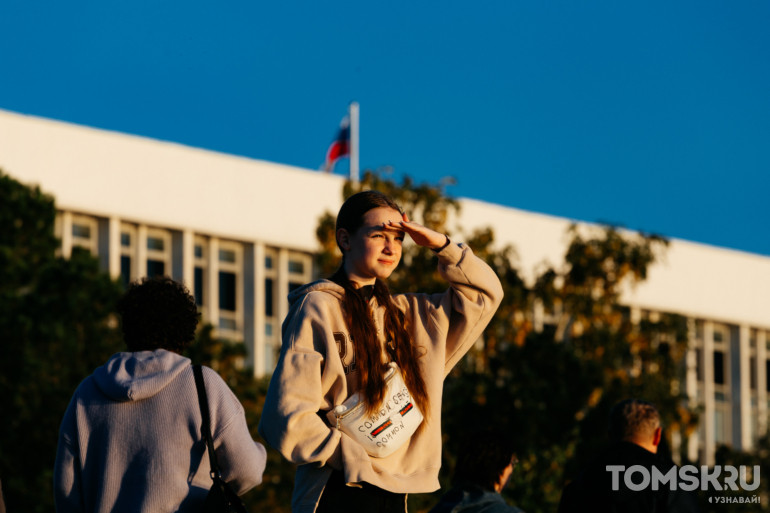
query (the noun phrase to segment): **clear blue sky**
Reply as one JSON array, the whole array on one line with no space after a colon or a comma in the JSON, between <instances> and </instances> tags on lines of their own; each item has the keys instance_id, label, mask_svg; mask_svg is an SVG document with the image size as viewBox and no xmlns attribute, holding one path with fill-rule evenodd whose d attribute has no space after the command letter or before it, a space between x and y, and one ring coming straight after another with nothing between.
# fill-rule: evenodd
<instances>
[{"instance_id":1,"label":"clear blue sky","mask_svg":"<svg viewBox=\"0 0 770 513\"><path fill-rule=\"evenodd\" d=\"M770 4L767 0L631 2L605 1L386 2L252 1L56 1L4 0L0 5L0 108L283 163L317 170L351 99L361 104L361 168L392 167L396 179L406 174L421 182L437 183L445 175L458 179L448 193L580 220L608 222L678 238L770 255Z\"/></svg>"}]
</instances>

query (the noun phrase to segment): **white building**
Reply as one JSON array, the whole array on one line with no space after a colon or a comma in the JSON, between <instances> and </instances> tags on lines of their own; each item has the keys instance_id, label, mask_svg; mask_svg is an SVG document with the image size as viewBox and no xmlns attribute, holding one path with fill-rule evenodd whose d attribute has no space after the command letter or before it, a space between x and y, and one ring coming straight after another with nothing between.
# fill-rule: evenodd
<instances>
[{"instance_id":1,"label":"white building","mask_svg":"<svg viewBox=\"0 0 770 513\"><path fill-rule=\"evenodd\" d=\"M335 213L341 201L342 178L299 168L227 155L174 144L0 111L0 169L24 183L36 184L55 197L58 209L57 230L65 257L76 246L84 246L99 256L105 271L126 281L161 272L182 280L194 291L206 321L217 327L219 336L245 341L250 361L258 375L271 372L280 342L280 324L288 309L286 295L293 288L313 279L312 255L318 248L314 233L317 219L324 211ZM691 348L688 352L686 389L694 404L704 405L704 417L699 432L687 441L690 457L711 465L716 445L723 442L748 451L767 430L770 363L770 258L673 239L664 260L651 268L648 280L623 299L639 315L654 312L678 313L690 319ZM521 271L533 271L544 262L562 262L569 220L462 199L462 227L493 226L498 243L516 246Z\"/></svg>"}]
</instances>

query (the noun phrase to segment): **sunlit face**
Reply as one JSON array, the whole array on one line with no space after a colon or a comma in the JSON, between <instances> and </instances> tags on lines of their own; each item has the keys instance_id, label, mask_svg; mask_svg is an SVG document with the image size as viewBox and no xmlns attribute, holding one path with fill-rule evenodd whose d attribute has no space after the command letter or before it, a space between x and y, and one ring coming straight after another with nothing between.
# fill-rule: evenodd
<instances>
[{"instance_id":1,"label":"sunlit face","mask_svg":"<svg viewBox=\"0 0 770 513\"><path fill-rule=\"evenodd\" d=\"M395 269L400 261L405 234L402 230L388 226L387 222L392 221L396 227L402 218L398 211L388 207L378 207L365 213L362 225L352 234L341 228L338 238L345 255L345 270L350 280L359 286L372 285L376 279L387 279Z\"/></svg>"}]
</instances>

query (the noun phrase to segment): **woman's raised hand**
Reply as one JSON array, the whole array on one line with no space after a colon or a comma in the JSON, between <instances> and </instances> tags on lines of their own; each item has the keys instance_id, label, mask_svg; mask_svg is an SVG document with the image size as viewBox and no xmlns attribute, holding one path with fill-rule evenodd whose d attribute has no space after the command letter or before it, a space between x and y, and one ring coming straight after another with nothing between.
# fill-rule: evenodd
<instances>
[{"instance_id":1,"label":"woman's raised hand","mask_svg":"<svg viewBox=\"0 0 770 513\"><path fill-rule=\"evenodd\" d=\"M447 235L437 232L418 223L410 221L405 212L402 216L402 221L395 223L390 220L389 225L394 228L401 229L409 235L414 241L418 245L432 249L438 249L443 247L447 240Z\"/></svg>"}]
</instances>

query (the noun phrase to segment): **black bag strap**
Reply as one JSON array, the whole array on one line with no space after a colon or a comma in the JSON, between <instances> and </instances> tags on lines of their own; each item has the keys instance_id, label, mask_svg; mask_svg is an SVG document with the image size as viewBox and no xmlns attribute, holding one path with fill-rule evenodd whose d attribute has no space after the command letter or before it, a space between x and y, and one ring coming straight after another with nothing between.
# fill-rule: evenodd
<instances>
[{"instance_id":1,"label":"black bag strap","mask_svg":"<svg viewBox=\"0 0 770 513\"><path fill-rule=\"evenodd\" d=\"M204 379L201 365L197 364L192 366L197 390L200 409L202 417L202 422L201 431L207 445L210 463L211 473L212 480L216 477L221 478L221 474L218 464L210 429L210 416Z\"/></svg>"}]
</instances>

